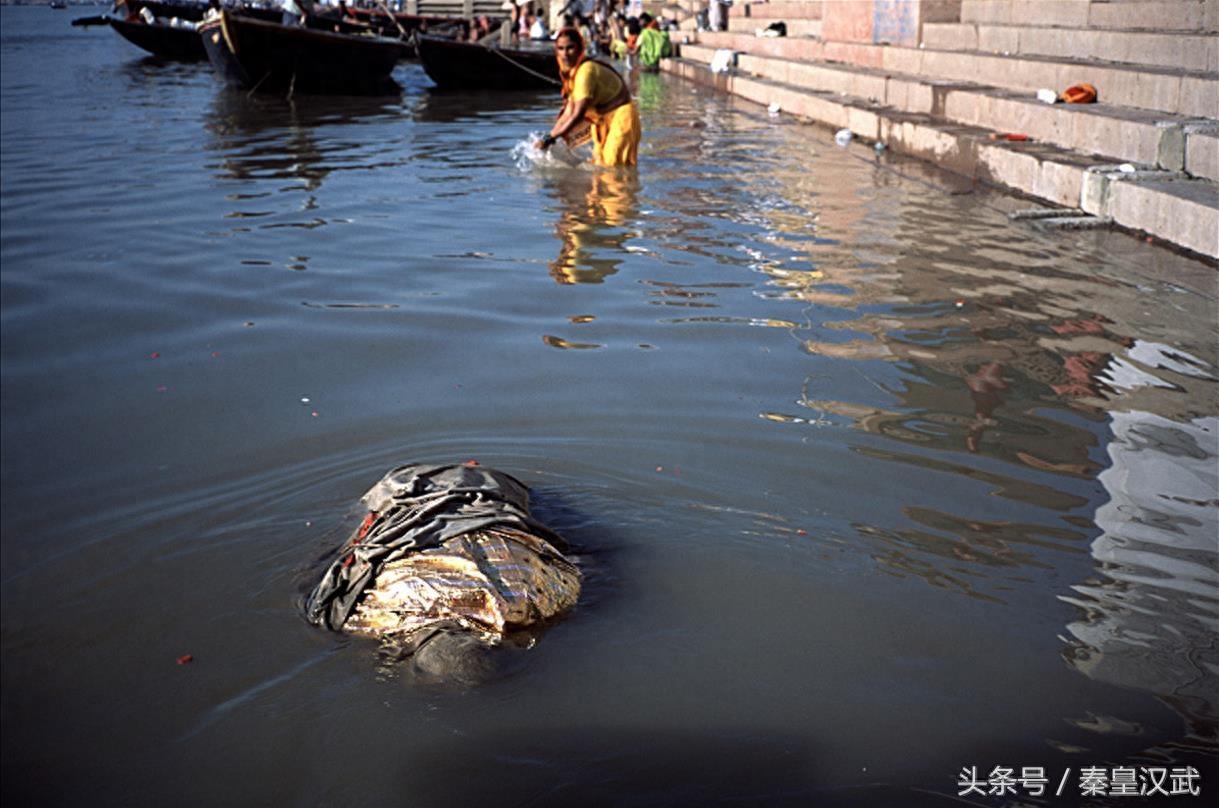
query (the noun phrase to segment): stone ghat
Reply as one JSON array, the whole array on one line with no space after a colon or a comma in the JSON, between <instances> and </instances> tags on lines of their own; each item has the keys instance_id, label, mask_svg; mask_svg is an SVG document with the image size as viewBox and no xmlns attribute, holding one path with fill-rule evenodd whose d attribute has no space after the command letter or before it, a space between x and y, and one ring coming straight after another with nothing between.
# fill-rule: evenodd
<instances>
[{"instance_id":1,"label":"stone ghat","mask_svg":"<svg viewBox=\"0 0 1219 808\"><path fill-rule=\"evenodd\" d=\"M875 0L799 1L732 5L726 32L688 31L678 35L680 57L662 64L671 72L837 129L849 128L855 136L985 182L992 183L1147 234L1208 258L1219 258L1219 18L1217 0L1185 0L1171 4L1125 0L910 0L897 4ZM1061 91L1085 81L1097 88L1099 101L1091 104L1043 103L1037 90ZM731 70L714 74L708 68L718 50L733 52ZM787 23L788 37L768 37L751 34L780 19Z\"/></svg>"}]
</instances>

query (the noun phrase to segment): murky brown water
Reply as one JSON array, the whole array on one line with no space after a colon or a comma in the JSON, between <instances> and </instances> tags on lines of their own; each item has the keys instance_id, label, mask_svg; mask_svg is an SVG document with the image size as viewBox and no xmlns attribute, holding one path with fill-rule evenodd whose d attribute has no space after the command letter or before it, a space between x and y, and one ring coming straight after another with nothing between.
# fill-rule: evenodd
<instances>
[{"instance_id":1,"label":"murky brown water","mask_svg":"<svg viewBox=\"0 0 1219 808\"><path fill-rule=\"evenodd\" d=\"M1216 693L1219 276L1213 268L1117 233L1047 233L1006 218L1026 205L865 149L838 150L827 133L662 77L644 76L638 89L647 134L637 178L514 164L511 148L552 119L555 96L434 95L417 65L400 66L401 98L279 102L224 91L203 66L154 65L108 30L68 28L69 14L6 6L2 15L3 411L3 793L16 804L194 805L717 804L947 804L963 766L1044 766L1053 788L1066 768L1196 766L1214 789ZM310 629L298 612L320 557L350 528L355 498L393 464L470 459L514 473L535 487L537 513L570 538L588 571L587 598L502 678L471 691L411 688L366 645Z\"/></svg>"}]
</instances>

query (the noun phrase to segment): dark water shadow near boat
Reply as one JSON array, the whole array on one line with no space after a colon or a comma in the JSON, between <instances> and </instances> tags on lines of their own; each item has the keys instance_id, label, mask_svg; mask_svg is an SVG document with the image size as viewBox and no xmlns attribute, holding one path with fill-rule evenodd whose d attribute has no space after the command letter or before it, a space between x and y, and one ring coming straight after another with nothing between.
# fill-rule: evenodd
<instances>
[{"instance_id":1,"label":"dark water shadow near boat","mask_svg":"<svg viewBox=\"0 0 1219 808\"><path fill-rule=\"evenodd\" d=\"M131 58L117 66L120 78L134 87L142 86L154 81L161 86L189 86L202 85L211 80L211 69L206 61L200 62L179 61L166 59L143 53L132 46L130 53Z\"/></svg>"},{"instance_id":2,"label":"dark water shadow near boat","mask_svg":"<svg viewBox=\"0 0 1219 808\"><path fill-rule=\"evenodd\" d=\"M234 88L219 87L212 104L209 127L217 130L255 134L275 129L307 127L361 121L380 116L397 116L403 113L401 92L385 96L299 96L291 101L273 96L255 95Z\"/></svg>"},{"instance_id":3,"label":"dark water shadow near boat","mask_svg":"<svg viewBox=\"0 0 1219 808\"><path fill-rule=\"evenodd\" d=\"M395 97L336 96L324 97L301 97L294 101L254 95L226 87L217 92L205 124L210 136L203 148L223 156L211 166L219 177L231 179L290 178L303 180L307 188L316 189L329 172L341 167L336 161L328 161L329 152L343 150L347 142L324 138L326 145L320 145L316 130L321 127L337 127L399 117L402 113L401 98ZM357 168L362 166L344 163L342 167Z\"/></svg>"},{"instance_id":4,"label":"dark water shadow near boat","mask_svg":"<svg viewBox=\"0 0 1219 808\"><path fill-rule=\"evenodd\" d=\"M560 102L558 91L530 90L509 92L486 90L443 89L429 86L419 97L413 111L415 119L424 122L448 123L552 106L557 110Z\"/></svg>"}]
</instances>

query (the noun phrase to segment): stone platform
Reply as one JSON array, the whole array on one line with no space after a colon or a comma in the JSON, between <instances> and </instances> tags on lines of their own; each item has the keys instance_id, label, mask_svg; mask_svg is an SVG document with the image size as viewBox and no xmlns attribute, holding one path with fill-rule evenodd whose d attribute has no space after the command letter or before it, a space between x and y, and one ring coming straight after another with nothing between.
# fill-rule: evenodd
<instances>
[{"instance_id":1,"label":"stone platform","mask_svg":"<svg viewBox=\"0 0 1219 808\"><path fill-rule=\"evenodd\" d=\"M787 0L731 6L728 31L678 33L680 57L662 63L666 70L837 129L849 128L855 136L928 161L977 180L993 183L1142 232L1215 260L1219 254L1219 0L872 0ZM1098 88L1099 104L1048 104L1036 99L1039 88L1060 91L1084 81ZM716 75L707 68L717 50L732 50L734 68ZM779 19L787 23L788 37L758 37L753 32Z\"/></svg>"}]
</instances>

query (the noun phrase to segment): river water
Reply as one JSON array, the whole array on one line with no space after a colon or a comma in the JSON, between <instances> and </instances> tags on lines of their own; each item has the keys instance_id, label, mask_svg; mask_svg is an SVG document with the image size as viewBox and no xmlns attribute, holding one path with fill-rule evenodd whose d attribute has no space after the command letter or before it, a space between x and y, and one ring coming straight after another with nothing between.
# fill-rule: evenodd
<instances>
[{"instance_id":1,"label":"river water","mask_svg":"<svg viewBox=\"0 0 1219 808\"><path fill-rule=\"evenodd\" d=\"M1219 699L1217 516L1219 277L1214 267L1120 233L1056 233L1009 221L1006 212L1031 205L862 147L836 148L829 133L663 76L642 76L637 87L646 133L637 177L521 161L513 148L550 124L557 95L436 94L416 63L398 66L402 95L378 99L255 99L223 88L205 65L156 64L106 29L70 29L71 12L2 7L3 516L3 792L20 805L663 805L956 804L962 768L1041 767L1064 805L1079 801L1082 768L1197 769L1213 791ZM585 598L502 676L475 687L418 687L373 647L307 626L300 605L324 558L359 518L355 499L393 465L470 459L516 474L534 488L536 514L569 537L588 575ZM971 796L976 805L1012 804L1013 796Z\"/></svg>"}]
</instances>

